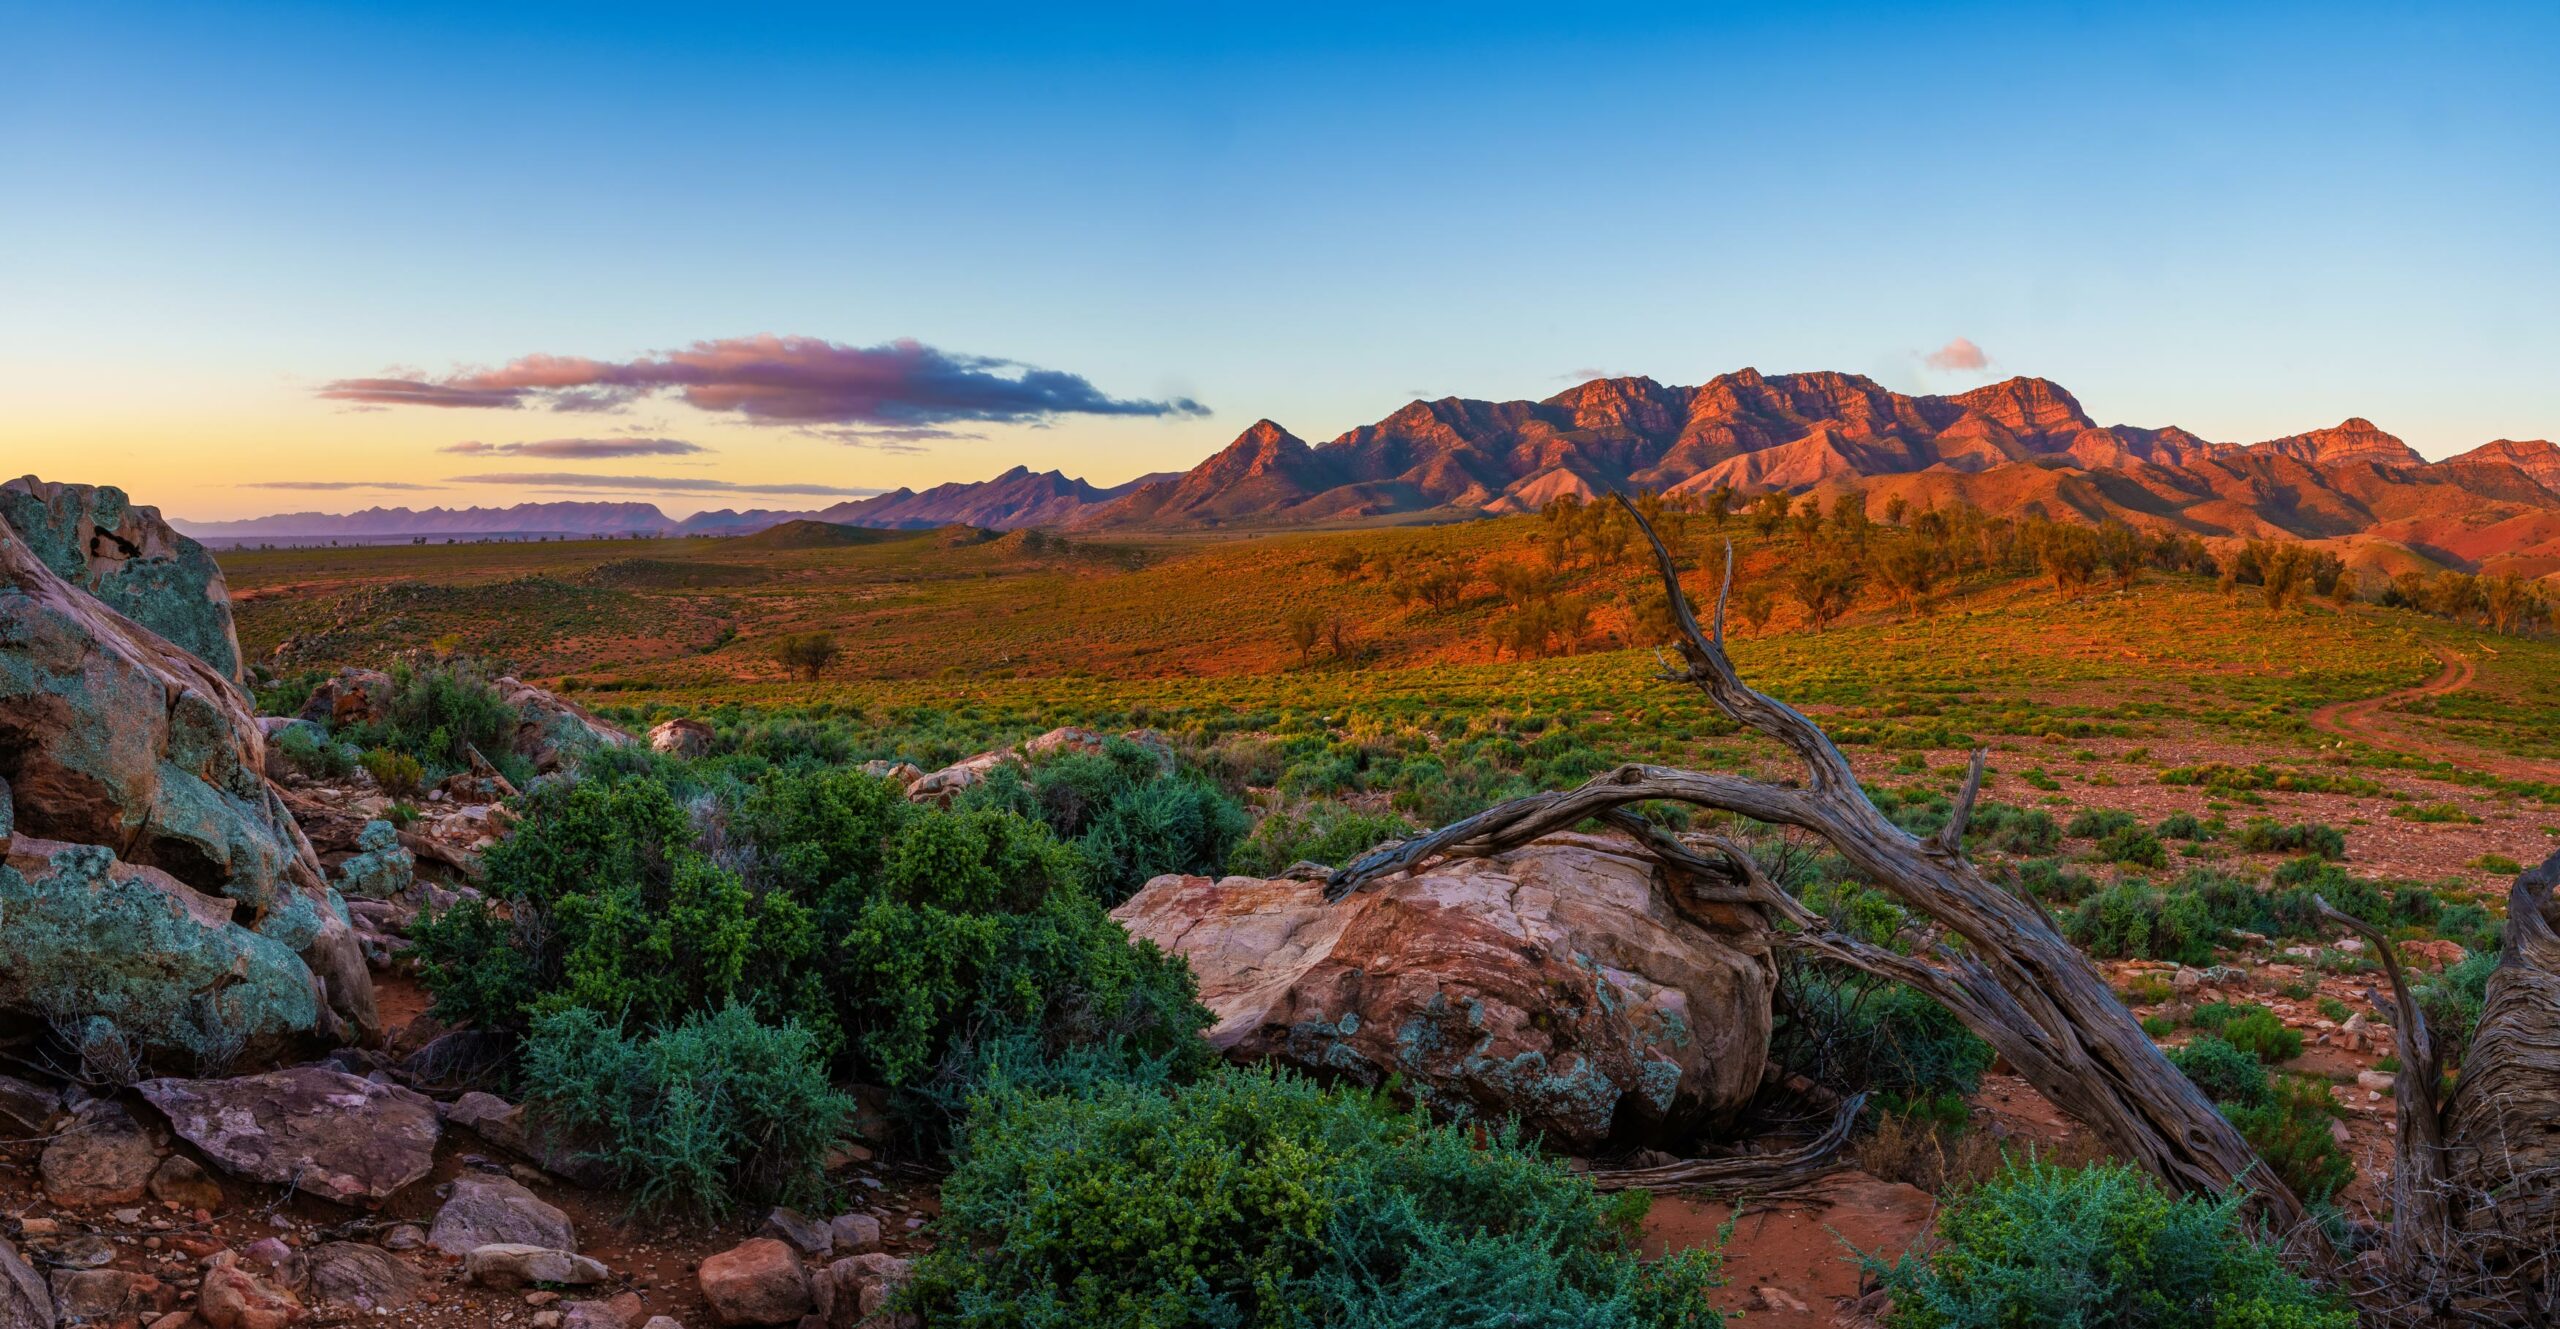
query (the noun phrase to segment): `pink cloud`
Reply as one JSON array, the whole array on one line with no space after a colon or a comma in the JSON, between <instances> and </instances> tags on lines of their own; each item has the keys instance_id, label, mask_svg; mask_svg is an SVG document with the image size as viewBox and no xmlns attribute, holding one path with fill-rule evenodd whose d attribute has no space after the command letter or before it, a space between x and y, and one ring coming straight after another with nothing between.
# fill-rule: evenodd
<instances>
[{"instance_id":1,"label":"pink cloud","mask_svg":"<svg viewBox=\"0 0 2560 1329\"><path fill-rule=\"evenodd\" d=\"M1931 369L1942 371L1977 371L1987 368L1990 362L1986 353L1968 338L1958 336L1937 350L1929 353L1923 357L1924 364Z\"/></svg>"},{"instance_id":2,"label":"pink cloud","mask_svg":"<svg viewBox=\"0 0 2560 1329\"><path fill-rule=\"evenodd\" d=\"M384 405L497 408L540 406L563 411L606 411L664 391L702 411L737 414L755 423L924 426L963 421L1040 423L1061 415L1204 416L1208 410L1192 399L1142 400L1113 398L1081 376L993 357L948 352L910 340L859 348L810 337L761 335L699 342L688 348L619 362L544 354L524 356L502 367L439 377L389 377L332 381L319 390L323 398Z\"/></svg>"}]
</instances>

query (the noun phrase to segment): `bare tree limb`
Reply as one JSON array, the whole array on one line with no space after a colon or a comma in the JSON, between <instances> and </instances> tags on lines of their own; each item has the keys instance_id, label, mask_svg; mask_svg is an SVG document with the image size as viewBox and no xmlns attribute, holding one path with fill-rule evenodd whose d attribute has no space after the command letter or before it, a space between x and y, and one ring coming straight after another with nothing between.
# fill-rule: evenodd
<instances>
[{"instance_id":1,"label":"bare tree limb","mask_svg":"<svg viewBox=\"0 0 2560 1329\"><path fill-rule=\"evenodd\" d=\"M1967 776L1954 803L1948 820L1931 842L1939 851L1950 856L1961 854L1965 832L1983 781L1988 755L1988 749L1977 748L1972 753Z\"/></svg>"}]
</instances>

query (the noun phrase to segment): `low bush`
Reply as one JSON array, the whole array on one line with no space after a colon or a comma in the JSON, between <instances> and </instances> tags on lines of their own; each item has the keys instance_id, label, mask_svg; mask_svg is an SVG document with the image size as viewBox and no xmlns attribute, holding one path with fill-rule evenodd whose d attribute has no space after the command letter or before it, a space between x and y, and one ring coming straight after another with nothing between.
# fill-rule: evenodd
<instances>
[{"instance_id":1,"label":"low bush","mask_svg":"<svg viewBox=\"0 0 2560 1329\"><path fill-rule=\"evenodd\" d=\"M2209 964L2222 932L2201 897L2192 892L2165 892L2137 880L2123 880L2086 899L2062 921L2072 943L2100 958L2136 958L2166 960L2189 965Z\"/></svg>"},{"instance_id":2,"label":"low bush","mask_svg":"<svg viewBox=\"0 0 2560 1329\"><path fill-rule=\"evenodd\" d=\"M2236 838L2240 848L2249 853L2306 853L2329 859L2343 858L2345 851L2344 834L2336 828L2320 823L2281 824L2270 818L2252 817L2242 826Z\"/></svg>"},{"instance_id":3,"label":"low bush","mask_svg":"<svg viewBox=\"0 0 2560 1329\"><path fill-rule=\"evenodd\" d=\"M407 799L418 795L423 789L426 773L421 761L409 754L382 747L378 747L365 752L359 760L362 767L384 793L396 799Z\"/></svg>"},{"instance_id":4,"label":"low bush","mask_svg":"<svg viewBox=\"0 0 2560 1329\"><path fill-rule=\"evenodd\" d=\"M1865 1262L1892 1295L1892 1329L1972 1329L1976 1326L2074 1326L2078 1329L2278 1329L2353 1329L2356 1314L2342 1299L2316 1290L2285 1268L2276 1250L2258 1242L2240 1217L2241 1194L2214 1201L2170 1196L2146 1175L2127 1165L2101 1162L2074 1169L2028 1161L2016 1163L1954 1201L1938 1217L1936 1250L1886 1264L1871 1256Z\"/></svg>"},{"instance_id":5,"label":"low bush","mask_svg":"<svg viewBox=\"0 0 2560 1329\"><path fill-rule=\"evenodd\" d=\"M2076 814L2064 828L2064 834L2072 838L2100 840L2120 832L2140 829L2140 821L2130 813L2111 809L2087 809Z\"/></svg>"},{"instance_id":6,"label":"low bush","mask_svg":"<svg viewBox=\"0 0 2560 1329\"><path fill-rule=\"evenodd\" d=\"M2163 840L2198 841L2211 838L2203 822L2191 813L2177 812L2163 819L2154 830L2157 836Z\"/></svg>"},{"instance_id":7,"label":"low bush","mask_svg":"<svg viewBox=\"0 0 2560 1329\"><path fill-rule=\"evenodd\" d=\"M2442 1066L2449 1071L2458 1071L2476 1030L2484 1009L2486 981L2498 965L2498 952L2484 949L2441 971L2417 976L2411 991L2442 1054Z\"/></svg>"},{"instance_id":8,"label":"low bush","mask_svg":"<svg viewBox=\"0 0 2560 1329\"><path fill-rule=\"evenodd\" d=\"M1986 802L1978 805L1967 824L1965 837L1968 848L1977 852L1987 850L2020 855L2044 855L2054 853L2062 838L2061 829L2048 812L1997 802Z\"/></svg>"},{"instance_id":9,"label":"low bush","mask_svg":"<svg viewBox=\"0 0 2560 1329\"><path fill-rule=\"evenodd\" d=\"M1168 1093L1108 1082L1085 1094L991 1094L972 1113L941 1197L940 1244L919 1260L898 1304L939 1325L1052 1329L1188 1325L1505 1326L1709 1329L1724 1322L1704 1298L1720 1281L1717 1253L1695 1250L1652 1263L1637 1256L1642 1193L1606 1197L1510 1131L1436 1125L1362 1090L1326 1090L1284 1073L1230 1070Z\"/></svg>"},{"instance_id":10,"label":"low bush","mask_svg":"<svg viewBox=\"0 0 2560 1329\"><path fill-rule=\"evenodd\" d=\"M1195 1032L1207 1023L1187 968L1151 945L1132 943L1085 886L1086 858L1039 823L1002 810L948 811L911 804L891 782L843 769L770 771L752 784L679 802L663 780L647 775L547 784L527 794L518 830L486 853L487 894L508 913L468 901L413 927L413 941L439 1017L504 1032L570 1007L607 1013L624 1030L671 1025L735 1001L769 1021L797 1021L830 1055L840 1073L898 1088L920 1083L973 1040L1028 1032L1053 1049L1115 1036L1137 1055L1204 1055Z\"/></svg>"},{"instance_id":11,"label":"low bush","mask_svg":"<svg viewBox=\"0 0 2560 1329\"><path fill-rule=\"evenodd\" d=\"M283 729L270 741L273 749L289 768L309 778L321 780L342 779L357 769L357 757L353 751L310 726L294 725Z\"/></svg>"},{"instance_id":12,"label":"low bush","mask_svg":"<svg viewBox=\"0 0 2560 1329\"><path fill-rule=\"evenodd\" d=\"M529 783L535 772L510 748L520 716L497 691L490 667L469 659L454 659L426 666L399 663L390 670L391 686L379 717L346 727L337 736L362 748L382 748L414 758L423 766L423 779L434 780L470 768L470 753L478 751L519 786Z\"/></svg>"},{"instance_id":13,"label":"low bush","mask_svg":"<svg viewBox=\"0 0 2560 1329\"><path fill-rule=\"evenodd\" d=\"M2331 1123L2345 1113L2327 1082L2303 1075L2274 1076L2265 1099L2255 1104L2227 1104L2223 1111L2261 1158L2305 1202L2316 1204L2329 1199L2355 1177L2355 1166L2333 1136Z\"/></svg>"},{"instance_id":14,"label":"low bush","mask_svg":"<svg viewBox=\"0 0 2560 1329\"><path fill-rule=\"evenodd\" d=\"M2478 904L2464 903L2443 907L2432 924L2438 937L2455 942L2472 954L2493 953L2499 950L2503 942L2504 922Z\"/></svg>"},{"instance_id":15,"label":"low bush","mask_svg":"<svg viewBox=\"0 0 2560 1329\"><path fill-rule=\"evenodd\" d=\"M1995 1057L1990 1045L1964 1028L1945 1008L1913 989L1860 975L1834 972L1821 965L1791 963L1781 972L1782 1021L1772 1040L1771 1056L1781 1064L1840 1090L1871 1092L1888 1108L1975 1090Z\"/></svg>"},{"instance_id":16,"label":"low bush","mask_svg":"<svg viewBox=\"0 0 2560 1329\"><path fill-rule=\"evenodd\" d=\"M2016 865L2016 874L2019 890L2034 897L2058 903L2076 903L2097 893L2102 887L2096 879L2051 859L2028 859Z\"/></svg>"},{"instance_id":17,"label":"low bush","mask_svg":"<svg viewBox=\"0 0 2560 1329\"><path fill-rule=\"evenodd\" d=\"M2264 1064L2279 1065L2302 1055L2303 1035L2287 1026L2268 1008L2252 1003L2212 1003L2198 1008L2191 1020L2195 1027L2218 1035L2232 1047L2252 1055Z\"/></svg>"},{"instance_id":18,"label":"low bush","mask_svg":"<svg viewBox=\"0 0 2560 1329\"><path fill-rule=\"evenodd\" d=\"M2097 854L2105 860L2124 865L2157 868L2165 866L2166 854L2160 840L2149 831L2137 825L2118 828L2100 837L2095 846Z\"/></svg>"},{"instance_id":19,"label":"low bush","mask_svg":"<svg viewBox=\"0 0 2560 1329\"><path fill-rule=\"evenodd\" d=\"M2269 1075L2258 1056L2235 1047L2223 1037L2201 1033L2187 1043L2168 1052L2169 1061L2217 1103L2251 1106L2266 1102L2270 1096Z\"/></svg>"},{"instance_id":20,"label":"low bush","mask_svg":"<svg viewBox=\"0 0 2560 1329\"><path fill-rule=\"evenodd\" d=\"M591 1149L634 1194L635 1207L717 1217L747 1203L808 1203L823 1197L823 1156L850 1131L855 1103L829 1085L826 1055L813 1035L796 1024L765 1025L734 1004L634 1038L592 1010L570 1008L537 1019L522 1051L527 1100L544 1126L557 1129L568 1147Z\"/></svg>"},{"instance_id":21,"label":"low bush","mask_svg":"<svg viewBox=\"0 0 2560 1329\"><path fill-rule=\"evenodd\" d=\"M1409 837L1415 833L1411 824L1395 814L1367 812L1338 802L1322 801L1295 812L1275 812L1265 817L1229 857L1228 872L1259 877L1274 876L1300 861L1311 861L1337 868L1384 841Z\"/></svg>"},{"instance_id":22,"label":"low bush","mask_svg":"<svg viewBox=\"0 0 2560 1329\"><path fill-rule=\"evenodd\" d=\"M1126 738L1113 737L1100 752L1062 751L1023 767L999 766L955 800L958 810L1006 810L1046 824L1060 839L1073 842L1089 860L1088 883L1107 906L1121 903L1153 877L1168 873L1211 874L1220 870L1249 827L1242 808L1203 775L1172 768L1153 751Z\"/></svg>"}]
</instances>

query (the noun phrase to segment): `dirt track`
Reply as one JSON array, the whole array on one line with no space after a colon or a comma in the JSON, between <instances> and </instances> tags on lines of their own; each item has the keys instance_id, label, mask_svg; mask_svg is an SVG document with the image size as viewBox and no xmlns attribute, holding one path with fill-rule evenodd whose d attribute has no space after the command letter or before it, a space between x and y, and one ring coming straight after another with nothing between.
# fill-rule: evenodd
<instances>
[{"instance_id":1,"label":"dirt track","mask_svg":"<svg viewBox=\"0 0 2560 1329\"><path fill-rule=\"evenodd\" d=\"M2371 698L2332 703L2313 711L2308 723L2322 732L2422 759L2439 760L2506 778L2533 781L2560 781L2560 766L2523 759L2420 737L2378 721L2382 712L2413 699L2457 693L2470 685L2478 672L2471 658L2442 646L2429 647L2445 666L2441 673L2417 686Z\"/></svg>"}]
</instances>

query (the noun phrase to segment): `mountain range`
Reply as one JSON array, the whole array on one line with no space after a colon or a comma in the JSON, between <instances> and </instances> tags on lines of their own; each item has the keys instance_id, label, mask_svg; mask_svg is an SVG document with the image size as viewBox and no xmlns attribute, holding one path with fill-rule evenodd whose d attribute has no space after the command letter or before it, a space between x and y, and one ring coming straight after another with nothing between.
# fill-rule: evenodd
<instances>
[{"instance_id":1,"label":"mountain range","mask_svg":"<svg viewBox=\"0 0 2560 1329\"><path fill-rule=\"evenodd\" d=\"M2112 519L2211 538L2286 537L2340 541L2383 565L2503 566L2537 576L2560 572L2560 448L2547 441L2498 440L2435 463L2364 418L2256 444L2212 442L2184 429L2097 424L2060 384L2024 376L1948 396L1897 394L1862 376L1832 372L1768 375L1747 369L1684 388L1641 377L1598 378L1541 401L1421 400L1317 446L1264 419L1192 469L1103 488L1061 474L1018 467L990 480L900 490L811 512L707 512L676 522L645 503L543 503L500 509L375 509L339 517L311 513L183 526L195 534L236 537L547 532L733 534L800 519L899 529L962 523L1005 530L1033 526L1079 531L1427 520L1532 510L1560 496L1640 487L1688 494L1865 491L1876 504L1898 496L1914 506L1966 501L1996 512L2089 522Z\"/></svg>"}]
</instances>

